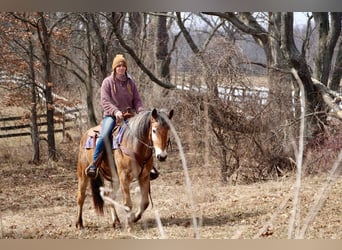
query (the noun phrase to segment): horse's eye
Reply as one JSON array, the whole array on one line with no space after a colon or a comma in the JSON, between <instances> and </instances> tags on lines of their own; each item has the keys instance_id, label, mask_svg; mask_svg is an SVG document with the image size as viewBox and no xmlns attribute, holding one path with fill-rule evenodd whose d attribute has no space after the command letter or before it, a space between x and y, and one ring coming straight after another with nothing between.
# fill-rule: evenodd
<instances>
[{"instance_id":1,"label":"horse's eye","mask_svg":"<svg viewBox=\"0 0 342 250\"><path fill-rule=\"evenodd\" d=\"M156 133L156 129L154 127L152 130L153 133Z\"/></svg>"}]
</instances>

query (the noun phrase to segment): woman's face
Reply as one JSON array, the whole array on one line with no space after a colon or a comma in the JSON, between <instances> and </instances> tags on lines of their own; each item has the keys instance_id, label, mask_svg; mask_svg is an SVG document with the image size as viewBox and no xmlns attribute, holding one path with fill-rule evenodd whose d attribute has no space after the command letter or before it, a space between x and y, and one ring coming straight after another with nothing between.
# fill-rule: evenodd
<instances>
[{"instance_id":1,"label":"woman's face","mask_svg":"<svg viewBox=\"0 0 342 250\"><path fill-rule=\"evenodd\" d=\"M116 69L116 74L117 76L121 76L125 74L126 70L126 66L122 63L121 63L116 67L115 71Z\"/></svg>"}]
</instances>

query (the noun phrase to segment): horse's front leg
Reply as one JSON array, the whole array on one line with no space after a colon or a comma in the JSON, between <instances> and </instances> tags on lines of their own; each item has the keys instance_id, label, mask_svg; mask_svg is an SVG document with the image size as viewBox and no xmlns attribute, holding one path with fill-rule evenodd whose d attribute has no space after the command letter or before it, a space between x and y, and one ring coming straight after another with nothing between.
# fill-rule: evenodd
<instances>
[{"instance_id":1,"label":"horse's front leg","mask_svg":"<svg viewBox=\"0 0 342 250\"><path fill-rule=\"evenodd\" d=\"M118 216L116 209L114 204L111 204L110 208L111 210L111 214L113 223L113 227L116 228L117 228L121 227L121 223ZM114 183L111 183L111 185L113 193L113 200L116 200L116 193L118 189Z\"/></svg>"},{"instance_id":2,"label":"horse's front leg","mask_svg":"<svg viewBox=\"0 0 342 250\"><path fill-rule=\"evenodd\" d=\"M125 210L127 214L127 221L129 225L134 221L134 215L132 211L132 202L130 194L130 180L128 176L124 173L120 173L120 184L122 192L123 198L123 205L125 206Z\"/></svg>"},{"instance_id":3,"label":"horse's front leg","mask_svg":"<svg viewBox=\"0 0 342 250\"><path fill-rule=\"evenodd\" d=\"M147 208L149 205L149 198L150 184L150 180L149 175L138 178L140 179L139 180L140 192L141 197L139 209L138 210L133 221L134 222L136 222L140 220L144 212Z\"/></svg>"}]
</instances>

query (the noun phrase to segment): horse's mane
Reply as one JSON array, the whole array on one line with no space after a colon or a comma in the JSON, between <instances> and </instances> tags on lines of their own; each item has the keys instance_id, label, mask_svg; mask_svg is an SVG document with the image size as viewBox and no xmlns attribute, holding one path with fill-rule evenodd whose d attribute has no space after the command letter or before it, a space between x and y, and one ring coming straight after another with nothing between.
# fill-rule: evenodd
<instances>
[{"instance_id":1,"label":"horse's mane","mask_svg":"<svg viewBox=\"0 0 342 250\"><path fill-rule=\"evenodd\" d=\"M148 132L150 125L150 118L152 114L152 110L147 110L149 111L145 111L141 112L128 120L129 133L125 133L127 137L127 139L130 137L136 137L140 139L141 140L143 140L148 133L149 131ZM168 126L166 120L166 115L164 111L157 111L158 116L157 117L158 122L163 126Z\"/></svg>"},{"instance_id":2,"label":"horse's mane","mask_svg":"<svg viewBox=\"0 0 342 250\"><path fill-rule=\"evenodd\" d=\"M140 139L141 141L147 135L150 124L151 111L143 111L133 117L129 119L128 125L129 129L128 133L124 133L128 136L126 137L136 137Z\"/></svg>"}]
</instances>

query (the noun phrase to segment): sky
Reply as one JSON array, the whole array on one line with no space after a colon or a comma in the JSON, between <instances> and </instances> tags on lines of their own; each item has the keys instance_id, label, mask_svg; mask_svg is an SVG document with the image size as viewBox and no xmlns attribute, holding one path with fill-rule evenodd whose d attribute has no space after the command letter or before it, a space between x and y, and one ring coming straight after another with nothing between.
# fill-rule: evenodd
<instances>
[{"instance_id":1,"label":"sky","mask_svg":"<svg viewBox=\"0 0 342 250\"><path fill-rule=\"evenodd\" d=\"M294 12L294 23L295 27L297 25L306 25L308 17L307 16L308 13L311 13L309 12Z\"/></svg>"}]
</instances>

